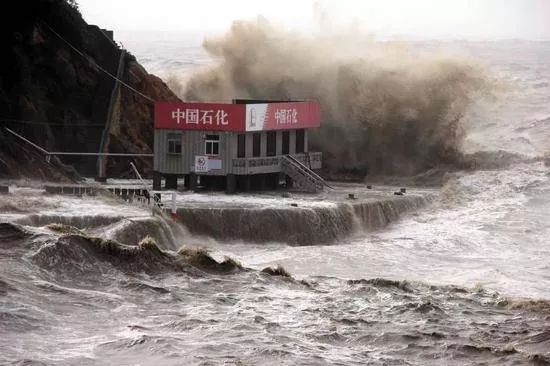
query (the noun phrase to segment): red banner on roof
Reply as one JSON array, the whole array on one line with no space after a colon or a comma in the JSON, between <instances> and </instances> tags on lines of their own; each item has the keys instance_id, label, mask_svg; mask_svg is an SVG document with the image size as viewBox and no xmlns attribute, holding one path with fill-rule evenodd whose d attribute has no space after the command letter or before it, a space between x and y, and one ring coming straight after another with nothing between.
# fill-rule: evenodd
<instances>
[{"instance_id":1,"label":"red banner on roof","mask_svg":"<svg viewBox=\"0 0 550 366\"><path fill-rule=\"evenodd\" d=\"M318 103L308 102L290 102L286 103L246 104L246 131L283 130L309 128L313 128L320 127L320 107Z\"/></svg>"},{"instance_id":2,"label":"red banner on roof","mask_svg":"<svg viewBox=\"0 0 550 366\"><path fill-rule=\"evenodd\" d=\"M159 102L155 104L155 129L162 129L198 130L215 131L243 131L245 127L245 105L231 104L205 103L169 103Z\"/></svg>"},{"instance_id":3,"label":"red banner on roof","mask_svg":"<svg viewBox=\"0 0 550 366\"><path fill-rule=\"evenodd\" d=\"M155 104L155 129L169 129L242 132L250 131L285 130L320 127L320 104L312 102L299 102L244 104L194 103L164 103L160 102Z\"/></svg>"}]
</instances>

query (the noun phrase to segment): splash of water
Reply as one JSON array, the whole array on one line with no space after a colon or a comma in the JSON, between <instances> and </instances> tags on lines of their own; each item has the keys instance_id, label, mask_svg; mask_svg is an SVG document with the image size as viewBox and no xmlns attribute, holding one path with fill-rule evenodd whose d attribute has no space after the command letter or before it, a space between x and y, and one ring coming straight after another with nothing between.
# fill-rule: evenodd
<instances>
[{"instance_id":1,"label":"splash of water","mask_svg":"<svg viewBox=\"0 0 550 366\"><path fill-rule=\"evenodd\" d=\"M264 21L252 22L236 22L223 37L205 40L203 46L209 54L220 61L218 65L199 71L188 80L183 97L189 100L229 100L236 97L247 98L278 99L305 98L318 100L321 104L324 118L322 130L311 137L312 144L325 153L325 162L330 172L412 174L445 164L459 164L461 159L460 147L464 134L460 124L461 118L476 99L490 91L493 85L486 72L478 65L462 60L431 56L422 57L415 53L413 45L391 42L375 42L372 38L357 34L306 36L277 28Z\"/></svg>"}]
</instances>

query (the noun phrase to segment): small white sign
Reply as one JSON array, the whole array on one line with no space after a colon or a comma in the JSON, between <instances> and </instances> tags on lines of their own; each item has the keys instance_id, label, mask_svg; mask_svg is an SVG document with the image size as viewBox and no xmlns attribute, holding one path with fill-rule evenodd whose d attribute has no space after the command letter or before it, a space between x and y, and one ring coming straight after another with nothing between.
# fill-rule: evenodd
<instances>
[{"instance_id":1,"label":"small white sign","mask_svg":"<svg viewBox=\"0 0 550 366\"><path fill-rule=\"evenodd\" d=\"M210 170L221 170L222 168L222 160L218 159L214 159L210 158L208 163L209 169Z\"/></svg>"},{"instance_id":2,"label":"small white sign","mask_svg":"<svg viewBox=\"0 0 550 366\"><path fill-rule=\"evenodd\" d=\"M198 173L203 172L207 172L210 170L209 167L209 160L208 156L195 156L195 172Z\"/></svg>"}]
</instances>

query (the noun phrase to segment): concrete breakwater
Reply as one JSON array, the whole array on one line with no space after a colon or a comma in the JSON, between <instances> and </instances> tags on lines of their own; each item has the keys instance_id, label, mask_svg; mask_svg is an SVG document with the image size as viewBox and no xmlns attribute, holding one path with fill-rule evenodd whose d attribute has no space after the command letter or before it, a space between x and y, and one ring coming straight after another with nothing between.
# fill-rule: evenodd
<instances>
[{"instance_id":1,"label":"concrete breakwater","mask_svg":"<svg viewBox=\"0 0 550 366\"><path fill-rule=\"evenodd\" d=\"M190 206L178 208L177 213L178 218L192 234L206 236L221 240L241 240L259 243L266 242L282 242L292 245L304 245L327 244L349 235L360 230L374 230L379 229L398 219L403 214L421 208L433 200L436 195L427 193L395 197L374 198L365 200L352 200L322 205L295 205L268 207L212 207Z\"/></svg>"},{"instance_id":2,"label":"concrete breakwater","mask_svg":"<svg viewBox=\"0 0 550 366\"><path fill-rule=\"evenodd\" d=\"M171 218L147 207L106 195L75 195L72 189L69 195L51 192L44 195L40 190L16 189L13 195L4 196L6 211L0 218L23 225L41 227L56 223L72 226L91 234L118 240L131 246L147 235L154 237L162 248L175 250L181 245L205 243L204 238L212 238L219 241L240 241L257 243L278 242L293 245L309 245L337 243L340 239L358 232L377 230L397 220L405 214L423 207L431 202L438 194L432 190L413 190L403 195L394 195L395 189L390 187L373 190L356 186L344 186L329 192L313 195L275 192L244 195L226 195L222 193L201 193L181 192L176 194L177 215Z\"/></svg>"}]
</instances>

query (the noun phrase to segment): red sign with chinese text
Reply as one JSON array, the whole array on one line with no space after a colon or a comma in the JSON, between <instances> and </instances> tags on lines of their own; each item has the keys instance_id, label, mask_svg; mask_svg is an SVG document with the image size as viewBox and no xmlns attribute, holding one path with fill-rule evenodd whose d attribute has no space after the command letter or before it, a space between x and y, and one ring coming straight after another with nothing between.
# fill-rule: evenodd
<instances>
[{"instance_id":1,"label":"red sign with chinese text","mask_svg":"<svg viewBox=\"0 0 550 366\"><path fill-rule=\"evenodd\" d=\"M320 107L318 103L308 102L290 102L286 103L246 104L246 131L283 130L320 127Z\"/></svg>"},{"instance_id":2,"label":"red sign with chinese text","mask_svg":"<svg viewBox=\"0 0 550 366\"><path fill-rule=\"evenodd\" d=\"M243 131L245 127L245 105L231 104L205 103L173 103L157 102L155 105L155 129L162 129L200 130L215 131Z\"/></svg>"},{"instance_id":3,"label":"red sign with chinese text","mask_svg":"<svg viewBox=\"0 0 550 366\"><path fill-rule=\"evenodd\" d=\"M170 129L243 132L250 131L281 130L286 130L306 128L315 128L320 126L320 107L318 103L310 102L258 103L254 104L187 103L164 103L160 102L155 104L155 129Z\"/></svg>"}]
</instances>

